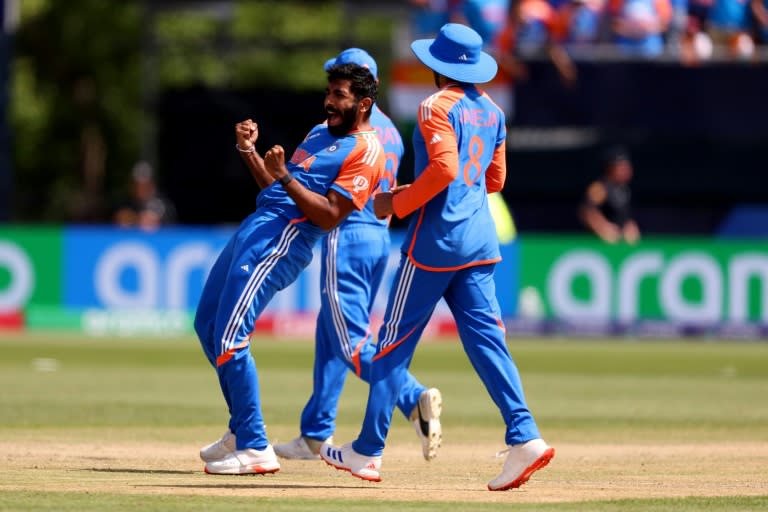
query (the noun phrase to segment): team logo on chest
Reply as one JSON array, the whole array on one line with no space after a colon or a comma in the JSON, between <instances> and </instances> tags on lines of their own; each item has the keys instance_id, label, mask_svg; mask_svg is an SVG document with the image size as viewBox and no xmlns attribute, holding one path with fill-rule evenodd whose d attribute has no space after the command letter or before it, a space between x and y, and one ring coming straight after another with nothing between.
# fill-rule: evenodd
<instances>
[{"instance_id":1,"label":"team logo on chest","mask_svg":"<svg viewBox=\"0 0 768 512\"><path fill-rule=\"evenodd\" d=\"M329 152L335 152L338 148L339 147L335 144L332 145L327 148L328 153Z\"/></svg>"},{"instance_id":2,"label":"team logo on chest","mask_svg":"<svg viewBox=\"0 0 768 512\"><path fill-rule=\"evenodd\" d=\"M369 189L369 183L368 179L360 175L358 175L353 178L352 183L354 192L358 192Z\"/></svg>"},{"instance_id":3,"label":"team logo on chest","mask_svg":"<svg viewBox=\"0 0 768 512\"><path fill-rule=\"evenodd\" d=\"M290 163L299 165L303 161L313 156L307 151L300 147L295 150L290 160Z\"/></svg>"}]
</instances>

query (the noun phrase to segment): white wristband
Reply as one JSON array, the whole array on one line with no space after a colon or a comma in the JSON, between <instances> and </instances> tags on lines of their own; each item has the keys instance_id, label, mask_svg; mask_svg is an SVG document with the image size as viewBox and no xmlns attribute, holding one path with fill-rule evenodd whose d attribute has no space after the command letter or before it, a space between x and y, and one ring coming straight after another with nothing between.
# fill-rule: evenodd
<instances>
[{"instance_id":1,"label":"white wristband","mask_svg":"<svg viewBox=\"0 0 768 512\"><path fill-rule=\"evenodd\" d=\"M255 146L252 146L248 149L242 149L237 142L235 146L238 151L244 153L253 153L256 151Z\"/></svg>"}]
</instances>

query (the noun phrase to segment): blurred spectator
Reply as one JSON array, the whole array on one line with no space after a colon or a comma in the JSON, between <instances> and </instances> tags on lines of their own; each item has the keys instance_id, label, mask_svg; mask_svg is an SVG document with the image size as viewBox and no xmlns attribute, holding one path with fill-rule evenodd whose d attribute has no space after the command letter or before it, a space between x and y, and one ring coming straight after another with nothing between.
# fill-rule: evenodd
<instances>
[{"instance_id":1,"label":"blurred spectator","mask_svg":"<svg viewBox=\"0 0 768 512\"><path fill-rule=\"evenodd\" d=\"M685 39L688 28L689 6L689 0L670 0L671 10L671 19L666 34L666 40L667 48L674 54L680 55Z\"/></svg>"},{"instance_id":2,"label":"blurred spectator","mask_svg":"<svg viewBox=\"0 0 768 512\"><path fill-rule=\"evenodd\" d=\"M575 66L558 41L557 32L558 20L557 11L545 0L517 0L510 9L507 25L497 36L494 46L495 56L502 71L515 80L526 80L528 76L526 60L544 55L548 56L556 68L564 84L572 85L577 77Z\"/></svg>"},{"instance_id":3,"label":"blurred spectator","mask_svg":"<svg viewBox=\"0 0 768 512\"><path fill-rule=\"evenodd\" d=\"M706 61L712 57L714 50L714 45L710 36L702 27L698 18L689 15L687 19L687 25L679 46L679 54L682 64L687 65L697 65L702 61Z\"/></svg>"},{"instance_id":4,"label":"blurred spectator","mask_svg":"<svg viewBox=\"0 0 768 512\"><path fill-rule=\"evenodd\" d=\"M150 164L142 161L137 163L134 167L131 174L132 181L131 185L130 196L124 203L120 205L114 215L114 222L121 227L137 227L147 230L155 229L161 226L174 223L176 219L176 213L174 205L166 198L159 194Z\"/></svg>"},{"instance_id":5,"label":"blurred spectator","mask_svg":"<svg viewBox=\"0 0 768 512\"><path fill-rule=\"evenodd\" d=\"M504 28L507 22L508 13L510 6L510 0L465 0L462 4L462 8L461 12L467 23L470 26L480 34L486 46L490 46L498 35Z\"/></svg>"},{"instance_id":6,"label":"blurred spectator","mask_svg":"<svg viewBox=\"0 0 768 512\"><path fill-rule=\"evenodd\" d=\"M768 44L768 0L751 0L751 10L755 25L755 34L757 41L761 44Z\"/></svg>"},{"instance_id":7,"label":"blurred spectator","mask_svg":"<svg viewBox=\"0 0 768 512\"><path fill-rule=\"evenodd\" d=\"M670 0L609 0L609 11L614 43L618 44L618 49L626 55L630 56L651 58L660 56L664 51L665 44L664 37L672 18L672 6Z\"/></svg>"},{"instance_id":8,"label":"blurred spectator","mask_svg":"<svg viewBox=\"0 0 768 512\"><path fill-rule=\"evenodd\" d=\"M609 243L615 243L624 240L631 244L636 243L640 237L639 229L632 216L631 209L631 194L629 185L634 171L628 153L624 147L615 147L607 150L602 159L603 174L601 178L591 183L587 188L583 202L580 207L579 214L582 222L600 238Z\"/></svg>"},{"instance_id":9,"label":"blurred spectator","mask_svg":"<svg viewBox=\"0 0 768 512\"><path fill-rule=\"evenodd\" d=\"M412 25L413 33L416 37L434 37L445 23L452 22L466 23L480 34L486 46L491 44L506 24L510 0L410 0L413 7Z\"/></svg>"},{"instance_id":10,"label":"blurred spectator","mask_svg":"<svg viewBox=\"0 0 768 512\"><path fill-rule=\"evenodd\" d=\"M749 0L715 0L709 12L707 29L715 45L727 48L730 55L736 58L748 59L754 55L754 40L750 34L751 24L751 12Z\"/></svg>"},{"instance_id":11,"label":"blurred spectator","mask_svg":"<svg viewBox=\"0 0 768 512\"><path fill-rule=\"evenodd\" d=\"M558 22L557 26L558 38L567 50L583 50L593 44L604 41L605 22L606 0L565 0L558 9Z\"/></svg>"},{"instance_id":12,"label":"blurred spectator","mask_svg":"<svg viewBox=\"0 0 768 512\"><path fill-rule=\"evenodd\" d=\"M413 36L418 38L431 37L437 33L442 25L450 21L462 2L461 0L409 0L413 8L411 12L411 21Z\"/></svg>"},{"instance_id":13,"label":"blurred spectator","mask_svg":"<svg viewBox=\"0 0 768 512\"><path fill-rule=\"evenodd\" d=\"M714 0L688 0L687 7L688 21L689 25L692 23L696 25L699 30L703 30L706 26L710 10L711 10Z\"/></svg>"}]
</instances>

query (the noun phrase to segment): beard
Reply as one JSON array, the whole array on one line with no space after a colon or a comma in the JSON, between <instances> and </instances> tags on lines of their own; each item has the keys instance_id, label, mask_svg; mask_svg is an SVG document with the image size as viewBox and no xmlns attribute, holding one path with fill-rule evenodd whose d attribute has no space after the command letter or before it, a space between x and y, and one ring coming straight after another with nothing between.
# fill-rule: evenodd
<instances>
[{"instance_id":1,"label":"beard","mask_svg":"<svg viewBox=\"0 0 768 512\"><path fill-rule=\"evenodd\" d=\"M352 107L339 111L335 110L330 111L335 114L337 113L341 116L341 121L338 125L332 126L328 123L328 130L331 135L339 137L348 134L354 127L357 117L359 106L357 102Z\"/></svg>"}]
</instances>

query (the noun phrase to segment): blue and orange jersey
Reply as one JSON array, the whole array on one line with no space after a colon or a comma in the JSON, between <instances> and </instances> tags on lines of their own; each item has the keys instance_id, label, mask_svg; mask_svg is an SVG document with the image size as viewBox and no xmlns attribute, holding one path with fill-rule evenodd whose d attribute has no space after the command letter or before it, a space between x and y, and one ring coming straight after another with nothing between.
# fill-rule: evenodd
<instances>
[{"instance_id":1,"label":"blue and orange jersey","mask_svg":"<svg viewBox=\"0 0 768 512\"><path fill-rule=\"evenodd\" d=\"M580 45L592 44L600 42L602 27L606 6L606 0L579 0L565 2L558 10L558 21L556 33L557 41L569 47L576 47Z\"/></svg>"},{"instance_id":2,"label":"blue and orange jersey","mask_svg":"<svg viewBox=\"0 0 768 512\"><path fill-rule=\"evenodd\" d=\"M501 54L523 54L534 53L541 50L553 40L557 26L557 12L547 0L520 0L514 8L506 27L497 34L494 45Z\"/></svg>"},{"instance_id":3,"label":"blue and orange jersey","mask_svg":"<svg viewBox=\"0 0 768 512\"><path fill-rule=\"evenodd\" d=\"M505 27L510 4L510 0L466 0L461 3L461 9L467 24L477 31L486 45L491 44L499 32Z\"/></svg>"},{"instance_id":4,"label":"blue and orange jersey","mask_svg":"<svg viewBox=\"0 0 768 512\"><path fill-rule=\"evenodd\" d=\"M404 153L404 146L400 134L392 121L375 104L370 116L370 122L376 133L383 148L385 159L385 169L380 179L379 184L375 192L387 192L395 185L400 162ZM388 224L388 219L378 219L373 210L373 199L371 198L364 209L353 211L342 224L365 224L387 228Z\"/></svg>"},{"instance_id":5,"label":"blue and orange jersey","mask_svg":"<svg viewBox=\"0 0 768 512\"><path fill-rule=\"evenodd\" d=\"M489 208L487 194L502 190L506 175L505 143L506 133L504 112L485 93L472 85L453 85L442 88L419 105L418 123L413 136L415 163L415 178L411 186L394 196L393 207L396 215L401 218L414 212L403 248L415 266L428 270L447 271L499 261L500 256L495 227Z\"/></svg>"},{"instance_id":6,"label":"blue and orange jersey","mask_svg":"<svg viewBox=\"0 0 768 512\"><path fill-rule=\"evenodd\" d=\"M672 17L672 9L670 0L609 0L608 11L613 20L614 33L613 37L614 41L624 53L645 56L656 56L663 52L664 46L663 36L666 31Z\"/></svg>"},{"instance_id":7,"label":"blue and orange jersey","mask_svg":"<svg viewBox=\"0 0 768 512\"><path fill-rule=\"evenodd\" d=\"M361 210L365 207L383 174L385 166L385 158L382 146L374 130L353 132L341 137L332 135L325 124L319 124L312 129L295 151L286 165L297 181L313 192L325 195L332 189L352 201L356 210ZM299 219L304 216L280 183L275 182L261 191L257 198L257 207L267 208L292 219ZM310 222L301 222L298 226L304 233L318 237L326 232Z\"/></svg>"}]
</instances>

